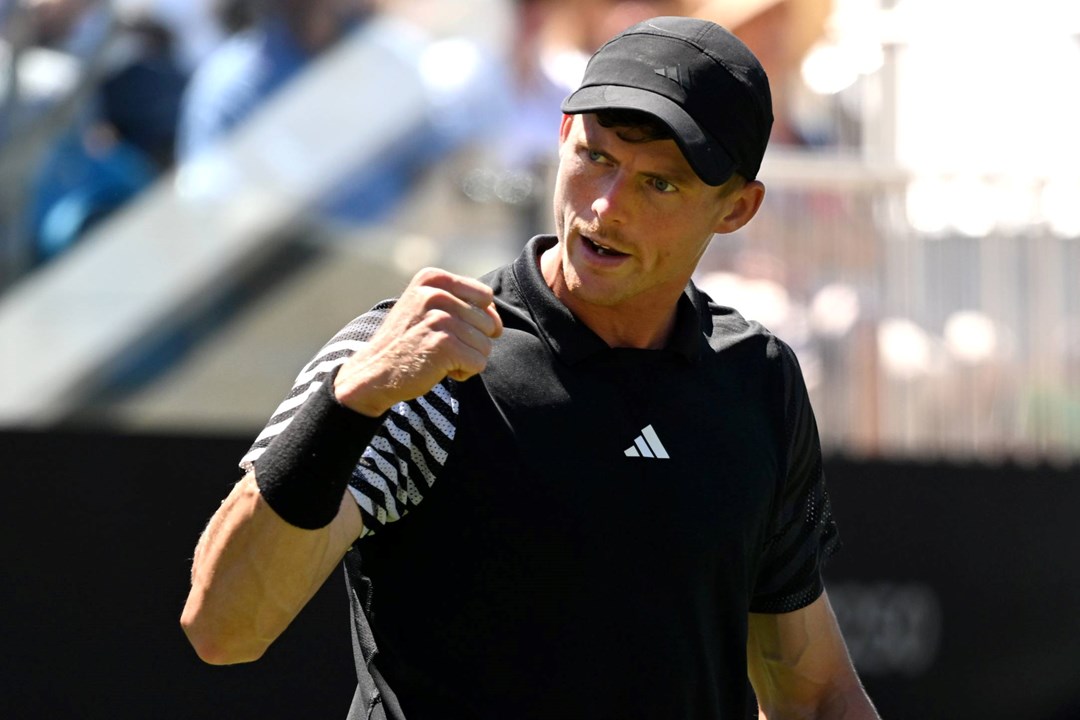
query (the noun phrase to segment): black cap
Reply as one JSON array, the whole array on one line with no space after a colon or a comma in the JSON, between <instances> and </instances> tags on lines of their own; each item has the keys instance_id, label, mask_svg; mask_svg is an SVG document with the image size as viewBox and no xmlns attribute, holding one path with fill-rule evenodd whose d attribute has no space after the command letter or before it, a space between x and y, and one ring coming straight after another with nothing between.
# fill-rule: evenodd
<instances>
[{"instance_id":1,"label":"black cap","mask_svg":"<svg viewBox=\"0 0 1080 720\"><path fill-rule=\"evenodd\" d=\"M763 67L746 45L723 27L708 21L685 17L658 17L638 23L608 41L590 58L581 86L563 101L562 110L568 114L588 113L608 109L634 109L654 115L670 127L681 150L699 177L709 185L722 185L735 171L748 179L756 179L769 137L773 119L769 83Z\"/></svg>"}]
</instances>

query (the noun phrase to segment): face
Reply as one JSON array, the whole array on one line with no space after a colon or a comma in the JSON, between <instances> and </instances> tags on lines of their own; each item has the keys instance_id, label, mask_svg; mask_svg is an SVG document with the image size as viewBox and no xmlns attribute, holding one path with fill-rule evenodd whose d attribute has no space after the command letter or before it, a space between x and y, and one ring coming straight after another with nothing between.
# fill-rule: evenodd
<instances>
[{"instance_id":1,"label":"face","mask_svg":"<svg viewBox=\"0 0 1080 720\"><path fill-rule=\"evenodd\" d=\"M714 233L731 231L746 222L746 189L761 185L733 180L735 188L707 186L692 170L673 139L634 142L619 135L629 131L600 126L593 115L565 116L561 128L560 161L554 194L558 257L545 265L545 276L558 297L575 313L598 308L636 313L654 312L657 308L672 310ZM748 214L752 216L761 200L758 196Z\"/></svg>"}]
</instances>

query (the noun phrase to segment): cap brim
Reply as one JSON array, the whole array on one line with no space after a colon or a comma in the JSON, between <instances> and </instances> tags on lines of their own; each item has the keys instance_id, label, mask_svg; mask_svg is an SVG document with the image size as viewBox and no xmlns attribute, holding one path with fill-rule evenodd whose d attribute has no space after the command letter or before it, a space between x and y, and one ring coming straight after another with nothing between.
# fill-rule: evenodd
<instances>
[{"instance_id":1,"label":"cap brim","mask_svg":"<svg viewBox=\"0 0 1080 720\"><path fill-rule=\"evenodd\" d=\"M673 101L657 93L633 87L614 85L599 85L579 88L562 102L562 112L569 114L589 113L609 109L622 109L643 111L658 118L672 130L675 140L692 168L706 184L717 186L729 180L735 170L735 164L723 148L700 128L690 115Z\"/></svg>"}]
</instances>

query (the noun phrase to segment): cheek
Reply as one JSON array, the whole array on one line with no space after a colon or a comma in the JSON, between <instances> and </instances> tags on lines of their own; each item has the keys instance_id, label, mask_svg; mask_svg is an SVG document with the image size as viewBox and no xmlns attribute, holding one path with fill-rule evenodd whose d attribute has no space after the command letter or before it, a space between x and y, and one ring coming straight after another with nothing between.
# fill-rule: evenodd
<instances>
[{"instance_id":1,"label":"cheek","mask_svg":"<svg viewBox=\"0 0 1080 720\"><path fill-rule=\"evenodd\" d=\"M575 173L573 168L564 166L556 178L553 192L556 216L561 216L580 213L583 207L587 184L581 173Z\"/></svg>"},{"instance_id":2,"label":"cheek","mask_svg":"<svg viewBox=\"0 0 1080 720\"><path fill-rule=\"evenodd\" d=\"M672 232L674 222L657 225L652 236L663 240L655 245L654 256L656 263L681 273L688 267L695 267L710 243L713 236L712 232L704 226L684 227L678 232Z\"/></svg>"},{"instance_id":3,"label":"cheek","mask_svg":"<svg viewBox=\"0 0 1080 720\"><path fill-rule=\"evenodd\" d=\"M563 212L560 207L557 199L553 213L554 219L555 236L562 242L565 238L565 227L566 225Z\"/></svg>"},{"instance_id":4,"label":"cheek","mask_svg":"<svg viewBox=\"0 0 1080 720\"><path fill-rule=\"evenodd\" d=\"M557 226L561 226L564 222L564 217L567 205L566 185L561 171L556 177L553 189L553 209Z\"/></svg>"}]
</instances>

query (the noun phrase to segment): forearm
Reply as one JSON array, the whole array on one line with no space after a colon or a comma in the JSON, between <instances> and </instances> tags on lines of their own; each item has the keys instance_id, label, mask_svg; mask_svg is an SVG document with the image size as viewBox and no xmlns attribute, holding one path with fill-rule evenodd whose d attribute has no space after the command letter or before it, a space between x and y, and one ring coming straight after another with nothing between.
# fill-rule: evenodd
<instances>
[{"instance_id":1,"label":"forearm","mask_svg":"<svg viewBox=\"0 0 1080 720\"><path fill-rule=\"evenodd\" d=\"M821 720L880 720L879 716L861 685L856 684L837 692L827 704L823 706L817 716Z\"/></svg>"},{"instance_id":2,"label":"forearm","mask_svg":"<svg viewBox=\"0 0 1080 720\"><path fill-rule=\"evenodd\" d=\"M798 697L791 694L775 694L771 697L761 697L758 709L758 720L881 720L857 678L841 687L833 688L820 688L811 696Z\"/></svg>"},{"instance_id":3,"label":"forearm","mask_svg":"<svg viewBox=\"0 0 1080 720\"><path fill-rule=\"evenodd\" d=\"M843 689L839 689L828 695L818 705L799 708L767 708L763 707L759 709L759 720L881 720L868 697L860 685L856 685Z\"/></svg>"},{"instance_id":4,"label":"forearm","mask_svg":"<svg viewBox=\"0 0 1080 720\"><path fill-rule=\"evenodd\" d=\"M824 593L815 602L797 611L784 614L750 614L748 643L748 672L761 708L759 717L769 720L878 720L878 716L861 685L848 653L827 597Z\"/></svg>"},{"instance_id":5,"label":"forearm","mask_svg":"<svg viewBox=\"0 0 1080 720\"><path fill-rule=\"evenodd\" d=\"M315 530L303 530L283 521L263 500L250 473L235 487L212 518L197 545L193 563L191 588L180 622L202 660L214 664L229 664L256 660L283 631L338 564L351 543L360 532L360 517L353 500L345 493L337 518L326 527Z\"/></svg>"}]
</instances>

